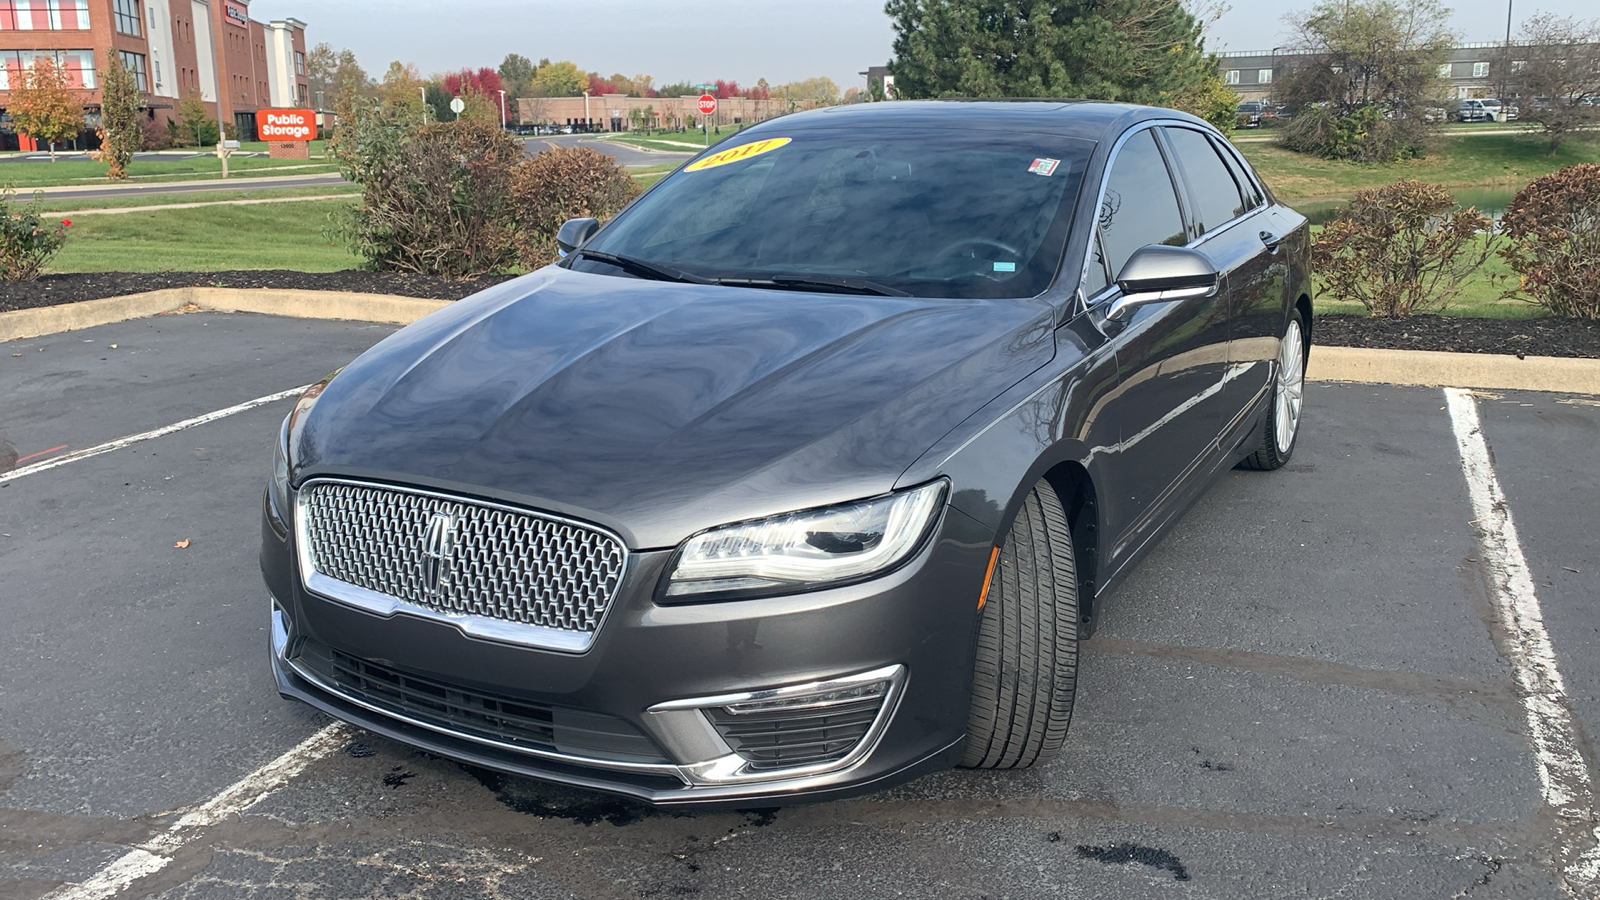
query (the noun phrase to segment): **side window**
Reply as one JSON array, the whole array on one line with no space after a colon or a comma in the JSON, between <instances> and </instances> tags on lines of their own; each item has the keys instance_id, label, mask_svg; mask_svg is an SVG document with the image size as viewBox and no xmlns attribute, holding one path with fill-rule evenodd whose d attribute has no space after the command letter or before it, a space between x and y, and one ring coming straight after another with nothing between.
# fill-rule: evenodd
<instances>
[{"instance_id":1,"label":"side window","mask_svg":"<svg viewBox=\"0 0 1600 900\"><path fill-rule=\"evenodd\" d=\"M1218 146L1217 150L1233 174L1244 195L1245 205L1245 210L1252 210L1264 204L1264 198L1255 184L1244 169L1243 165L1233 151L1229 147Z\"/></svg>"},{"instance_id":2,"label":"side window","mask_svg":"<svg viewBox=\"0 0 1600 900\"><path fill-rule=\"evenodd\" d=\"M1245 208L1234 176L1203 133L1188 128L1170 127L1165 130L1179 164L1184 172L1197 208L1196 212L1202 234L1210 232L1242 214Z\"/></svg>"},{"instance_id":3,"label":"side window","mask_svg":"<svg viewBox=\"0 0 1600 900\"><path fill-rule=\"evenodd\" d=\"M1186 231L1170 175L1151 131L1147 129L1135 134L1124 143L1114 160L1098 215L1098 221L1105 261L1113 278L1135 251L1149 243L1182 246L1187 243Z\"/></svg>"}]
</instances>

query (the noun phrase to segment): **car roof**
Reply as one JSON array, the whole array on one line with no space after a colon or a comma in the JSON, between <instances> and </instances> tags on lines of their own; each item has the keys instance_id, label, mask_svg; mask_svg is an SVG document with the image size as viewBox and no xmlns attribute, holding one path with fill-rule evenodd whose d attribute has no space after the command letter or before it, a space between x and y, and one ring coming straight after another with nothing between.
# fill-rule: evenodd
<instances>
[{"instance_id":1,"label":"car roof","mask_svg":"<svg viewBox=\"0 0 1600 900\"><path fill-rule=\"evenodd\" d=\"M1130 124L1152 118L1176 118L1203 124L1201 120L1176 110L1112 102L1076 100L922 100L849 104L782 116L783 129L848 127L867 124L914 128L927 127L942 128L957 127L981 130L1046 132L1098 142L1113 128L1119 132Z\"/></svg>"}]
</instances>

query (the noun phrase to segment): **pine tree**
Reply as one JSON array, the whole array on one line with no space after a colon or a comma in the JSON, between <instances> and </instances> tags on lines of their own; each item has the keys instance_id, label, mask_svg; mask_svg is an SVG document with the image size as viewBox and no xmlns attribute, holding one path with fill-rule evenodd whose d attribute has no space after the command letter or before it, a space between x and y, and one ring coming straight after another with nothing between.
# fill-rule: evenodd
<instances>
[{"instance_id":1,"label":"pine tree","mask_svg":"<svg viewBox=\"0 0 1600 900\"><path fill-rule=\"evenodd\" d=\"M1215 75L1215 60L1204 52L1200 22L1177 0L1072 0L1054 3L1017 0L889 0L884 10L893 20L895 57L890 63L896 98L975 97L1069 97L1164 105L1182 104L1207 90L1208 75Z\"/></svg>"}]
</instances>

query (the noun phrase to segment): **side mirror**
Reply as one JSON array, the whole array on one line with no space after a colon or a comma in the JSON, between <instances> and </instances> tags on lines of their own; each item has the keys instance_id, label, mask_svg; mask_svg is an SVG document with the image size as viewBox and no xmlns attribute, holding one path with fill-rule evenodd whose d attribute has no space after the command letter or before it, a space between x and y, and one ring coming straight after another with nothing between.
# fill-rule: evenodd
<instances>
[{"instance_id":1,"label":"side mirror","mask_svg":"<svg viewBox=\"0 0 1600 900\"><path fill-rule=\"evenodd\" d=\"M1118 276L1117 283L1122 293L1107 312L1107 319L1125 322L1137 308L1154 303L1211 296L1218 292L1219 276L1216 268L1207 256L1195 249L1152 244L1139 249L1131 256Z\"/></svg>"},{"instance_id":2,"label":"side mirror","mask_svg":"<svg viewBox=\"0 0 1600 900\"><path fill-rule=\"evenodd\" d=\"M597 219L590 217L569 219L559 229L556 236L556 242L561 255L565 256L583 246L599 230L599 223Z\"/></svg>"}]
</instances>

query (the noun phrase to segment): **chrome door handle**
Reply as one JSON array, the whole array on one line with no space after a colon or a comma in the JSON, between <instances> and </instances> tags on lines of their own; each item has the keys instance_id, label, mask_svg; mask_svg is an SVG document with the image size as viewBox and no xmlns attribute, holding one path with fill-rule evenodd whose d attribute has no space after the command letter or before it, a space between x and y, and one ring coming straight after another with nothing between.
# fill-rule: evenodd
<instances>
[{"instance_id":1,"label":"chrome door handle","mask_svg":"<svg viewBox=\"0 0 1600 900\"><path fill-rule=\"evenodd\" d=\"M1259 234L1260 239L1270 253L1276 253L1283 240L1283 238L1269 231L1261 231Z\"/></svg>"}]
</instances>

